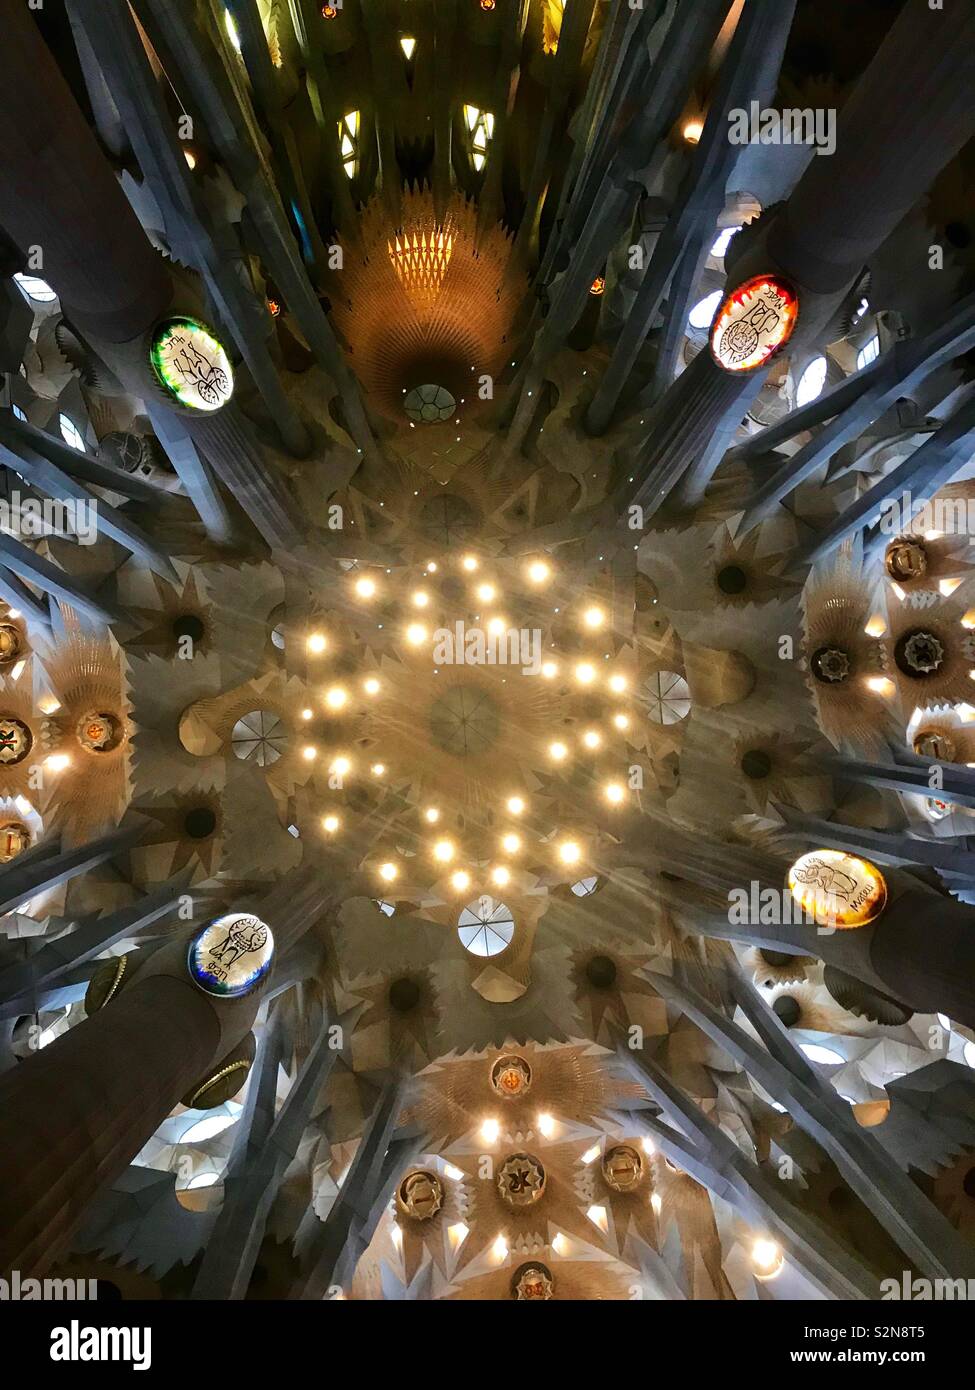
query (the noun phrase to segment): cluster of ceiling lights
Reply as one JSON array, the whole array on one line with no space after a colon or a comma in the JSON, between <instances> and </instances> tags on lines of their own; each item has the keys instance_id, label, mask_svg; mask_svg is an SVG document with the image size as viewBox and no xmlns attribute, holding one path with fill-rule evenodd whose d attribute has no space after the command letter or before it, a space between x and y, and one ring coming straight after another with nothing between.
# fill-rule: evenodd
<instances>
[{"instance_id":1,"label":"cluster of ceiling lights","mask_svg":"<svg viewBox=\"0 0 975 1390\"><path fill-rule=\"evenodd\" d=\"M475 883L471 869L456 864L459 849L449 838L438 838L429 845L434 863L446 870L452 865L447 882L455 893L467 893ZM576 685L586 691L602 685L614 695L623 696L628 688L627 676L615 671L603 679L595 662L580 659L571 672ZM551 846L556 867L576 869L584 858L582 845L573 838L556 838ZM333 717L347 712L353 695L346 685L338 683L326 687L321 696L325 712ZM382 579L360 572L351 584L355 597L365 604L381 597ZM537 557L527 562L523 577L535 590L545 587L554 575L550 562ZM606 627L607 614L600 606L591 603L580 612L579 623L584 632L597 633ZM581 755L598 753L606 745L604 732L588 724L577 737ZM483 884L502 889L512 881L511 864L497 861L484 869ZM497 581L480 577L470 595L480 605L494 604L500 595ZM402 634L408 647L420 648L431 639L425 624L414 621L407 624ZM603 799L612 807L623 805L628 796L624 782L610 779L601 788ZM500 837L499 846L506 858L513 858L523 847L522 837L509 827ZM401 864L391 857L377 864L374 872L388 886L400 878ZM569 744L558 739L547 746L548 757L553 765L568 764L573 756ZM309 656L320 657L329 651L329 638L321 631L310 632L305 643ZM329 765L329 772L342 779L354 771L352 759L345 753L336 753ZM468 576L479 575L483 566L478 555L469 552L458 557L459 569ZM506 799L505 810L510 817L522 816L528 807L525 797L514 793ZM336 836L342 828L341 816L330 810L320 820L325 835ZM410 596L411 605L422 613L429 607L431 599L428 589L419 586ZM619 708L610 715L613 730L623 734L631 727L630 715ZM495 613L484 624L489 634L503 634L509 626L506 619ZM376 676L366 677L360 685L364 695L371 698L379 694L382 684ZM559 663L549 659L540 666L543 679L552 680L560 673ZM441 808L431 805L423 809L423 820L431 827L440 822ZM388 769L382 761L369 764L369 775L374 779L384 778ZM320 749L310 742L302 748L302 757L310 763L317 759ZM429 561L423 571L428 577L438 573L437 561ZM314 709L305 707L300 716L306 723L314 718Z\"/></svg>"}]
</instances>

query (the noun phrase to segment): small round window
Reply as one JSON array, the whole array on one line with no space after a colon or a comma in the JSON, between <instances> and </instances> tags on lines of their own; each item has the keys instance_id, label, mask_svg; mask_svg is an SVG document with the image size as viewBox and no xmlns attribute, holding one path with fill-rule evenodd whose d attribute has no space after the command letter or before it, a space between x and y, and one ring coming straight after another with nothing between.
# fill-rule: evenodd
<instances>
[{"instance_id":1,"label":"small round window","mask_svg":"<svg viewBox=\"0 0 975 1390\"><path fill-rule=\"evenodd\" d=\"M467 905L461 913L458 922L458 935L464 948L472 954L483 957L493 957L504 951L513 939L515 927L512 912L507 905L485 894Z\"/></svg>"},{"instance_id":2,"label":"small round window","mask_svg":"<svg viewBox=\"0 0 975 1390\"><path fill-rule=\"evenodd\" d=\"M240 759L253 761L262 767L271 765L280 758L287 745L287 734L282 720L274 713L267 711L254 711L240 718L234 726L231 737L233 752Z\"/></svg>"},{"instance_id":3,"label":"small round window","mask_svg":"<svg viewBox=\"0 0 975 1390\"><path fill-rule=\"evenodd\" d=\"M650 676L645 686L649 717L658 724L667 725L679 722L689 715L691 704L689 687L684 677L670 671L659 671Z\"/></svg>"}]
</instances>

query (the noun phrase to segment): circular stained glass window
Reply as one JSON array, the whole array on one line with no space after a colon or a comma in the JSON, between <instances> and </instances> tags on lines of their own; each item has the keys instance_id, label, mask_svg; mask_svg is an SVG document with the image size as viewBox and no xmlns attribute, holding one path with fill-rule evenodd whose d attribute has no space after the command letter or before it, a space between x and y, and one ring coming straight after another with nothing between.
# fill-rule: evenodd
<instances>
[{"instance_id":1,"label":"circular stained glass window","mask_svg":"<svg viewBox=\"0 0 975 1390\"><path fill-rule=\"evenodd\" d=\"M446 388L433 384L426 384L410 389L404 398L404 407L408 416L414 421L420 423L433 423L446 421L452 417L456 408L455 398Z\"/></svg>"},{"instance_id":2,"label":"circular stained glass window","mask_svg":"<svg viewBox=\"0 0 975 1390\"><path fill-rule=\"evenodd\" d=\"M688 716L691 706L689 687L685 678L671 671L659 671L650 676L646 683L646 690L649 717L658 724L667 725L677 723Z\"/></svg>"},{"instance_id":3,"label":"circular stained glass window","mask_svg":"<svg viewBox=\"0 0 975 1390\"><path fill-rule=\"evenodd\" d=\"M504 903L485 895L463 908L458 921L458 935L464 948L472 954L483 957L493 957L504 951L513 939L515 925L511 909Z\"/></svg>"},{"instance_id":4,"label":"circular stained glass window","mask_svg":"<svg viewBox=\"0 0 975 1390\"><path fill-rule=\"evenodd\" d=\"M243 716L234 726L231 737L232 750L239 759L254 761L261 767L269 766L279 759L287 746L287 734L282 720L274 713L267 711L254 711Z\"/></svg>"},{"instance_id":5,"label":"circular stained glass window","mask_svg":"<svg viewBox=\"0 0 975 1390\"><path fill-rule=\"evenodd\" d=\"M188 951L188 966L191 977L205 992L221 997L238 997L250 992L264 979L270 969L274 950L273 936L267 925L253 915L237 912L222 917L200 931L191 940Z\"/></svg>"},{"instance_id":6,"label":"circular stained glass window","mask_svg":"<svg viewBox=\"0 0 975 1390\"><path fill-rule=\"evenodd\" d=\"M715 318L711 331L711 348L713 357L718 366L729 372L748 372L763 366L790 338L797 320L799 308L796 293L784 280L772 275L754 276L727 294Z\"/></svg>"},{"instance_id":7,"label":"circular stained glass window","mask_svg":"<svg viewBox=\"0 0 975 1390\"><path fill-rule=\"evenodd\" d=\"M204 323L189 317L175 317L165 321L156 328L152 336L150 359L157 378L166 391L185 407L205 412L217 411L231 398L234 385L233 370L227 353L212 331Z\"/></svg>"}]
</instances>

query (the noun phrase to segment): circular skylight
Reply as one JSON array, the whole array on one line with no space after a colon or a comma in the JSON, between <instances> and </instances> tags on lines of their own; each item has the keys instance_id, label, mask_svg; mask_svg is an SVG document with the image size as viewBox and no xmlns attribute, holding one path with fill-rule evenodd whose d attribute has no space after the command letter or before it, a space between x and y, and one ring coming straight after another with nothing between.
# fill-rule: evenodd
<instances>
[{"instance_id":1,"label":"circular skylight","mask_svg":"<svg viewBox=\"0 0 975 1390\"><path fill-rule=\"evenodd\" d=\"M231 742L234 754L240 759L254 761L261 767L269 766L279 759L287 746L287 734L281 718L272 712L259 710L246 714L237 721L232 731Z\"/></svg>"},{"instance_id":2,"label":"circular skylight","mask_svg":"<svg viewBox=\"0 0 975 1390\"><path fill-rule=\"evenodd\" d=\"M716 290L701 300L691 309L688 319L690 327L700 330L705 330L709 328L723 296L723 291Z\"/></svg>"},{"instance_id":3,"label":"circular skylight","mask_svg":"<svg viewBox=\"0 0 975 1390\"><path fill-rule=\"evenodd\" d=\"M458 920L458 935L464 948L472 954L483 957L496 956L505 950L513 938L515 927L512 912L507 905L489 896L485 895L464 907Z\"/></svg>"},{"instance_id":4,"label":"circular skylight","mask_svg":"<svg viewBox=\"0 0 975 1390\"><path fill-rule=\"evenodd\" d=\"M795 402L797 407L801 407L815 399L821 394L825 384L827 372L827 359L821 355L814 358L806 367L802 373L797 384Z\"/></svg>"},{"instance_id":5,"label":"circular skylight","mask_svg":"<svg viewBox=\"0 0 975 1390\"><path fill-rule=\"evenodd\" d=\"M678 674L670 671L659 671L650 676L646 683L649 716L654 722L664 725L674 724L687 717L691 707L689 687L686 680Z\"/></svg>"},{"instance_id":6,"label":"circular skylight","mask_svg":"<svg viewBox=\"0 0 975 1390\"><path fill-rule=\"evenodd\" d=\"M38 303L53 303L57 298L56 292L41 278L30 274L16 273L13 277L21 291L28 300Z\"/></svg>"},{"instance_id":7,"label":"circular skylight","mask_svg":"<svg viewBox=\"0 0 975 1390\"><path fill-rule=\"evenodd\" d=\"M444 387L432 383L412 388L405 396L404 407L411 419L420 423L434 423L448 420L454 415L456 404L454 396Z\"/></svg>"}]
</instances>

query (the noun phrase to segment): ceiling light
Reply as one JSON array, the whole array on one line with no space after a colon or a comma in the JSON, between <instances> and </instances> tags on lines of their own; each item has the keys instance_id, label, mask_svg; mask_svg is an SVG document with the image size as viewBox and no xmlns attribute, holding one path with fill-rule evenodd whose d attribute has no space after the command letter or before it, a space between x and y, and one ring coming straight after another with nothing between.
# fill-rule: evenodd
<instances>
[{"instance_id":1,"label":"ceiling light","mask_svg":"<svg viewBox=\"0 0 975 1390\"><path fill-rule=\"evenodd\" d=\"M585 625L591 629L596 629L600 628L605 620L605 614L600 608L593 606L586 610L583 616Z\"/></svg>"},{"instance_id":2,"label":"ceiling light","mask_svg":"<svg viewBox=\"0 0 975 1390\"><path fill-rule=\"evenodd\" d=\"M339 756L331 764L330 771L340 776L346 775L351 769L351 762L346 756Z\"/></svg>"},{"instance_id":3,"label":"ceiling light","mask_svg":"<svg viewBox=\"0 0 975 1390\"><path fill-rule=\"evenodd\" d=\"M698 144L703 133L703 122L696 118L686 122L682 131L683 137L688 144Z\"/></svg>"},{"instance_id":4,"label":"ceiling light","mask_svg":"<svg viewBox=\"0 0 975 1390\"><path fill-rule=\"evenodd\" d=\"M312 720L313 716L313 711L309 708L304 708L301 713L301 718L306 721Z\"/></svg>"},{"instance_id":5,"label":"ceiling light","mask_svg":"<svg viewBox=\"0 0 975 1390\"><path fill-rule=\"evenodd\" d=\"M322 633L316 633L309 636L307 640L307 648L310 653L315 654L321 654L327 649L327 639Z\"/></svg>"},{"instance_id":6,"label":"ceiling light","mask_svg":"<svg viewBox=\"0 0 975 1390\"><path fill-rule=\"evenodd\" d=\"M574 864L578 862L581 856L581 850L577 843L570 841L566 841L559 848L559 855L562 861L567 864Z\"/></svg>"},{"instance_id":7,"label":"ceiling light","mask_svg":"<svg viewBox=\"0 0 975 1390\"><path fill-rule=\"evenodd\" d=\"M469 1232L469 1228L464 1222L460 1221L452 1224L447 1227L447 1232L451 1245L452 1249L456 1250L463 1242Z\"/></svg>"},{"instance_id":8,"label":"ceiling light","mask_svg":"<svg viewBox=\"0 0 975 1390\"><path fill-rule=\"evenodd\" d=\"M313 761L317 755L317 748L313 745L306 745L302 751L302 757L307 761Z\"/></svg>"},{"instance_id":9,"label":"ceiling light","mask_svg":"<svg viewBox=\"0 0 975 1390\"><path fill-rule=\"evenodd\" d=\"M371 598L376 593L376 584L371 578L363 577L358 580L355 586L355 590L358 596L362 598Z\"/></svg>"},{"instance_id":10,"label":"ceiling light","mask_svg":"<svg viewBox=\"0 0 975 1390\"><path fill-rule=\"evenodd\" d=\"M480 1136L483 1142L487 1144L492 1144L496 1142L500 1134L500 1126L498 1121L493 1118L488 1118L483 1121L480 1127Z\"/></svg>"},{"instance_id":11,"label":"ceiling light","mask_svg":"<svg viewBox=\"0 0 975 1390\"><path fill-rule=\"evenodd\" d=\"M370 695L374 695L378 693L380 688L380 682L375 677L369 677L364 683L363 687L365 692Z\"/></svg>"},{"instance_id":12,"label":"ceiling light","mask_svg":"<svg viewBox=\"0 0 975 1390\"><path fill-rule=\"evenodd\" d=\"M614 674L609 679L609 688L615 693L621 693L626 690L627 684L625 677L620 674Z\"/></svg>"},{"instance_id":13,"label":"ceiling light","mask_svg":"<svg viewBox=\"0 0 975 1390\"><path fill-rule=\"evenodd\" d=\"M421 624L410 624L406 631L406 636L407 640L410 644L415 646L419 645L425 641L427 636L427 629Z\"/></svg>"},{"instance_id":14,"label":"ceiling light","mask_svg":"<svg viewBox=\"0 0 975 1390\"><path fill-rule=\"evenodd\" d=\"M564 1235L560 1232L553 1238L551 1243L553 1251L560 1256L564 1255L568 1247L568 1243Z\"/></svg>"},{"instance_id":15,"label":"ceiling light","mask_svg":"<svg viewBox=\"0 0 975 1390\"><path fill-rule=\"evenodd\" d=\"M779 1246L773 1241L761 1237L753 1243L751 1254L752 1261L757 1278L764 1280L775 1278L782 1270L784 1263L784 1256Z\"/></svg>"},{"instance_id":16,"label":"ceiling light","mask_svg":"<svg viewBox=\"0 0 975 1390\"><path fill-rule=\"evenodd\" d=\"M511 814L516 815L522 814L525 808L524 800L518 796L511 796L507 802L507 809Z\"/></svg>"},{"instance_id":17,"label":"ceiling light","mask_svg":"<svg viewBox=\"0 0 975 1390\"><path fill-rule=\"evenodd\" d=\"M548 661L543 664L541 669L543 677L547 679L552 679L557 675L558 667L554 661Z\"/></svg>"},{"instance_id":18,"label":"ceiling light","mask_svg":"<svg viewBox=\"0 0 975 1390\"><path fill-rule=\"evenodd\" d=\"M454 1181L460 1181L464 1176L464 1172L452 1164L446 1163L444 1170L445 1176Z\"/></svg>"},{"instance_id":19,"label":"ceiling light","mask_svg":"<svg viewBox=\"0 0 975 1390\"><path fill-rule=\"evenodd\" d=\"M501 843L503 848L507 853L512 854L516 853L520 849L521 843L520 837L512 831L503 836Z\"/></svg>"},{"instance_id":20,"label":"ceiling light","mask_svg":"<svg viewBox=\"0 0 975 1390\"><path fill-rule=\"evenodd\" d=\"M196 157L192 150L185 148L184 151L184 157L187 165L191 171L196 168Z\"/></svg>"},{"instance_id":21,"label":"ceiling light","mask_svg":"<svg viewBox=\"0 0 975 1390\"><path fill-rule=\"evenodd\" d=\"M476 595L480 601L486 603L490 602L495 598L496 590L494 586L488 583L477 586Z\"/></svg>"},{"instance_id":22,"label":"ceiling light","mask_svg":"<svg viewBox=\"0 0 975 1390\"><path fill-rule=\"evenodd\" d=\"M491 875L492 881L496 886L503 887L509 883L510 879L510 871L504 865L499 865L493 869Z\"/></svg>"},{"instance_id":23,"label":"ceiling light","mask_svg":"<svg viewBox=\"0 0 975 1390\"><path fill-rule=\"evenodd\" d=\"M651 1206L655 1214L659 1214L662 1208L662 1201L658 1193L653 1193L651 1196Z\"/></svg>"},{"instance_id":24,"label":"ceiling light","mask_svg":"<svg viewBox=\"0 0 975 1390\"><path fill-rule=\"evenodd\" d=\"M533 583L544 583L550 576L550 568L546 563L539 561L535 561L529 568L528 574L530 579Z\"/></svg>"},{"instance_id":25,"label":"ceiling light","mask_svg":"<svg viewBox=\"0 0 975 1390\"><path fill-rule=\"evenodd\" d=\"M391 862L385 862L379 868L379 873L382 879L387 882L391 882L396 879L398 872L397 866Z\"/></svg>"},{"instance_id":26,"label":"ceiling light","mask_svg":"<svg viewBox=\"0 0 975 1390\"><path fill-rule=\"evenodd\" d=\"M433 573L437 572L437 566L436 562L431 561L426 565L426 569L427 573Z\"/></svg>"},{"instance_id":27,"label":"ceiling light","mask_svg":"<svg viewBox=\"0 0 975 1390\"><path fill-rule=\"evenodd\" d=\"M583 736L583 742L586 747L593 750L598 748L601 743L601 738L598 732L594 730L587 730Z\"/></svg>"},{"instance_id":28,"label":"ceiling light","mask_svg":"<svg viewBox=\"0 0 975 1390\"><path fill-rule=\"evenodd\" d=\"M490 619L487 624L487 631L493 635L499 635L505 632L507 627L506 620L496 615Z\"/></svg>"},{"instance_id":29,"label":"ceiling light","mask_svg":"<svg viewBox=\"0 0 975 1390\"><path fill-rule=\"evenodd\" d=\"M70 757L65 754L54 754L45 759L45 765L50 771L57 772L65 770L70 764Z\"/></svg>"},{"instance_id":30,"label":"ceiling light","mask_svg":"<svg viewBox=\"0 0 975 1390\"><path fill-rule=\"evenodd\" d=\"M562 761L566 756L568 751L566 745L560 742L553 742L549 747L549 755L555 761Z\"/></svg>"},{"instance_id":31,"label":"ceiling light","mask_svg":"<svg viewBox=\"0 0 975 1390\"><path fill-rule=\"evenodd\" d=\"M605 789L605 795L607 800L614 804L618 804L623 801L625 793L623 787L617 783L609 783Z\"/></svg>"},{"instance_id":32,"label":"ceiling light","mask_svg":"<svg viewBox=\"0 0 975 1390\"><path fill-rule=\"evenodd\" d=\"M648 1135L641 1138L641 1146L645 1154L651 1157L656 1151L653 1139Z\"/></svg>"},{"instance_id":33,"label":"ceiling light","mask_svg":"<svg viewBox=\"0 0 975 1390\"><path fill-rule=\"evenodd\" d=\"M440 810L434 807L428 807L424 813L425 819L432 824L438 822L440 815Z\"/></svg>"},{"instance_id":34,"label":"ceiling light","mask_svg":"<svg viewBox=\"0 0 975 1390\"><path fill-rule=\"evenodd\" d=\"M426 591L420 590L413 593L412 600L415 607L422 608L427 607L429 600L429 596Z\"/></svg>"},{"instance_id":35,"label":"ceiling light","mask_svg":"<svg viewBox=\"0 0 975 1390\"><path fill-rule=\"evenodd\" d=\"M473 572L477 570L479 562L474 555L466 555L462 561L462 566L465 571L469 572Z\"/></svg>"},{"instance_id":36,"label":"ceiling light","mask_svg":"<svg viewBox=\"0 0 975 1390\"><path fill-rule=\"evenodd\" d=\"M338 817L330 814L324 817L322 821L322 825L325 831L330 834L334 834L340 827L340 821Z\"/></svg>"},{"instance_id":37,"label":"ceiling light","mask_svg":"<svg viewBox=\"0 0 975 1390\"><path fill-rule=\"evenodd\" d=\"M371 770L372 776L381 777L385 774L385 765L381 763L372 764Z\"/></svg>"},{"instance_id":38,"label":"ceiling light","mask_svg":"<svg viewBox=\"0 0 975 1390\"><path fill-rule=\"evenodd\" d=\"M436 842L433 848L434 857L440 862L447 863L451 861L454 856L455 848L451 841L445 839Z\"/></svg>"},{"instance_id":39,"label":"ceiling light","mask_svg":"<svg viewBox=\"0 0 975 1390\"><path fill-rule=\"evenodd\" d=\"M615 727L620 730L625 730L629 727L630 721L628 716L623 713L618 713L613 716L613 722Z\"/></svg>"},{"instance_id":40,"label":"ceiling light","mask_svg":"<svg viewBox=\"0 0 975 1390\"><path fill-rule=\"evenodd\" d=\"M555 1131L556 1123L554 1118L551 1114L543 1113L537 1117L537 1124L539 1132L546 1138L551 1138Z\"/></svg>"},{"instance_id":41,"label":"ceiling light","mask_svg":"<svg viewBox=\"0 0 975 1390\"><path fill-rule=\"evenodd\" d=\"M577 681L581 684L590 684L595 678L595 668L589 663L579 663L575 669L575 676Z\"/></svg>"},{"instance_id":42,"label":"ceiling light","mask_svg":"<svg viewBox=\"0 0 975 1390\"><path fill-rule=\"evenodd\" d=\"M347 693L342 687L336 686L328 690L325 697L326 703L330 709L338 711L343 708L347 701Z\"/></svg>"},{"instance_id":43,"label":"ceiling light","mask_svg":"<svg viewBox=\"0 0 975 1390\"><path fill-rule=\"evenodd\" d=\"M409 36L404 36L400 38L400 46L408 62L411 60L416 46L416 38Z\"/></svg>"},{"instance_id":44,"label":"ceiling light","mask_svg":"<svg viewBox=\"0 0 975 1390\"><path fill-rule=\"evenodd\" d=\"M505 1238L503 1234L499 1234L491 1247L492 1253L497 1260L502 1261L508 1256L508 1246Z\"/></svg>"},{"instance_id":45,"label":"ceiling light","mask_svg":"<svg viewBox=\"0 0 975 1390\"><path fill-rule=\"evenodd\" d=\"M595 1161L600 1156L600 1145L598 1142L582 1154L581 1160L584 1164L588 1165Z\"/></svg>"},{"instance_id":46,"label":"ceiling light","mask_svg":"<svg viewBox=\"0 0 975 1390\"><path fill-rule=\"evenodd\" d=\"M470 874L466 871L462 870L458 870L453 873L451 877L451 885L455 891L464 892L470 888L471 880Z\"/></svg>"}]
</instances>

